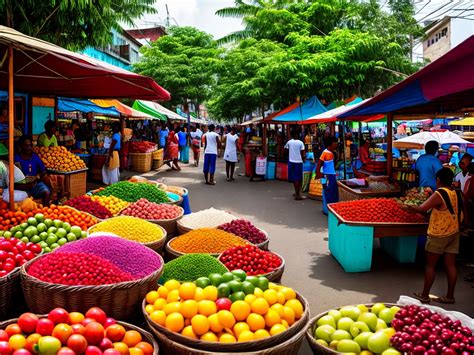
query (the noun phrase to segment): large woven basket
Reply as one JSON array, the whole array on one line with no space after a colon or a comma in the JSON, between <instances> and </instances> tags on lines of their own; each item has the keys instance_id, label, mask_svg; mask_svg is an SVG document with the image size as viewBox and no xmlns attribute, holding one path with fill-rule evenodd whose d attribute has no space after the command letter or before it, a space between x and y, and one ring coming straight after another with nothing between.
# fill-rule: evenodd
<instances>
[{"instance_id":1,"label":"large woven basket","mask_svg":"<svg viewBox=\"0 0 474 355\"><path fill-rule=\"evenodd\" d=\"M108 285L92 286L72 286L48 283L31 276L26 272L36 258L21 266L20 270L21 282L26 303L29 309L35 313L47 313L57 307L61 307L71 311L76 311L84 313L90 308L96 306L101 308L111 317L124 320L133 319L139 311L138 307L141 301L149 291L154 290L161 275L164 263L163 260L160 268L148 276L138 280Z\"/></svg>"},{"instance_id":2,"label":"large woven basket","mask_svg":"<svg viewBox=\"0 0 474 355\"><path fill-rule=\"evenodd\" d=\"M330 355L335 354L341 354L333 349L322 345L317 342L314 336L315 327L318 320L322 317L328 314L329 310L319 314L312 318L309 322L306 333L306 337L311 348L314 354ZM388 303L384 304L389 307L396 306L396 304ZM370 309L374 304L365 304ZM341 307L334 309L339 309L343 307Z\"/></svg>"},{"instance_id":3,"label":"large woven basket","mask_svg":"<svg viewBox=\"0 0 474 355\"><path fill-rule=\"evenodd\" d=\"M151 171L152 165L152 154L151 152L149 153L129 153L129 170L141 173L145 173Z\"/></svg>"},{"instance_id":4,"label":"large woven basket","mask_svg":"<svg viewBox=\"0 0 474 355\"><path fill-rule=\"evenodd\" d=\"M21 291L20 284L20 268L16 268L5 276L0 278L0 320L7 316L10 311L11 311L13 302L16 301L16 298Z\"/></svg>"},{"instance_id":5,"label":"large woven basket","mask_svg":"<svg viewBox=\"0 0 474 355\"><path fill-rule=\"evenodd\" d=\"M185 234L193 230L194 229L186 227L180 222L182 221L178 221L177 224L177 231L179 235Z\"/></svg>"},{"instance_id":6,"label":"large woven basket","mask_svg":"<svg viewBox=\"0 0 474 355\"><path fill-rule=\"evenodd\" d=\"M142 310L149 328L156 337L161 340L160 343L164 349L172 344L165 344L161 339L166 337L169 342L178 343L195 351L191 354L211 352L227 352L232 353L236 352L240 353L247 352L258 353L258 351L266 350L283 343L292 338L301 332L305 333L309 317L309 305L304 297L297 293L297 297L303 305L304 309L303 316L284 332L273 336L256 341L235 343L227 343L209 342L188 338L180 334L171 331L162 326L151 319L145 310L146 303L145 299L142 304Z\"/></svg>"},{"instance_id":7,"label":"large woven basket","mask_svg":"<svg viewBox=\"0 0 474 355\"><path fill-rule=\"evenodd\" d=\"M117 321L117 323L123 326L127 331L130 330L134 330L140 333L142 336L143 341L145 341L149 343L153 346L154 352L153 350L153 355L158 355L159 351L159 347L157 342L153 336L153 335L146 331L134 325L121 321ZM13 318L15 319L11 319L1 322L0 323L0 329L5 329L8 325L13 324L18 322L18 318ZM40 318L45 318L48 316L45 314L38 314L37 316Z\"/></svg>"}]
</instances>

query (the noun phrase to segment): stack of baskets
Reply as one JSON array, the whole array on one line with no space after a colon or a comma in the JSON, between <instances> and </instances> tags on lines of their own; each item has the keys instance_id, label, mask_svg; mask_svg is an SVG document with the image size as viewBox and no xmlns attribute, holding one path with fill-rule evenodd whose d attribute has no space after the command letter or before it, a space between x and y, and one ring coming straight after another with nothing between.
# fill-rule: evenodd
<instances>
[{"instance_id":1,"label":"stack of baskets","mask_svg":"<svg viewBox=\"0 0 474 355\"><path fill-rule=\"evenodd\" d=\"M152 167L152 152L148 152L150 153L129 153L129 170L141 173L145 173L151 171Z\"/></svg>"},{"instance_id":2,"label":"stack of baskets","mask_svg":"<svg viewBox=\"0 0 474 355\"><path fill-rule=\"evenodd\" d=\"M153 158L152 165L152 170L156 170L160 169L163 165L164 158L163 149L159 149L152 153L152 160Z\"/></svg>"}]
</instances>

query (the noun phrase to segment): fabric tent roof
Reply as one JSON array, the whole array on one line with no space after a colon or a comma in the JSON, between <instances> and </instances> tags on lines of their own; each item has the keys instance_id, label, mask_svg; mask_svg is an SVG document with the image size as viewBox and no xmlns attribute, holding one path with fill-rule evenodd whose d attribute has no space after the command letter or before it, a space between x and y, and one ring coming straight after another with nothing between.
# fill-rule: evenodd
<instances>
[{"instance_id":1,"label":"fabric tent roof","mask_svg":"<svg viewBox=\"0 0 474 355\"><path fill-rule=\"evenodd\" d=\"M184 122L188 119L170 110L155 102L148 101L144 100L136 100L133 105L133 108L140 111L145 112L155 117L159 118L163 120L167 120L168 119L172 121L175 120ZM205 120L195 118L191 117L191 122L201 124L207 124Z\"/></svg>"},{"instance_id":2,"label":"fabric tent roof","mask_svg":"<svg viewBox=\"0 0 474 355\"><path fill-rule=\"evenodd\" d=\"M312 96L312 97L303 103L304 104L299 105L290 111L283 114L277 116L272 119L273 122L278 123L287 123L285 124L294 123L301 123L310 117L326 111L328 110L322 104L316 96Z\"/></svg>"},{"instance_id":3,"label":"fabric tent roof","mask_svg":"<svg viewBox=\"0 0 474 355\"><path fill-rule=\"evenodd\" d=\"M0 53L7 53L9 45L13 46L14 58L14 87L15 91L25 92L37 95L47 95L71 97L106 98L142 98L162 100L170 100L170 94L149 77L139 75L80 54L72 52L48 42L27 36L9 27L0 26ZM2 60L0 70L0 89L8 89L8 60Z\"/></svg>"},{"instance_id":4,"label":"fabric tent roof","mask_svg":"<svg viewBox=\"0 0 474 355\"><path fill-rule=\"evenodd\" d=\"M135 100L132 106L132 108L141 112L143 112L152 116L158 119L165 121L168 119L167 116L161 113L154 108L153 105L148 105L144 103L149 101L137 100ZM153 104L152 102L149 103Z\"/></svg>"},{"instance_id":5,"label":"fabric tent roof","mask_svg":"<svg viewBox=\"0 0 474 355\"><path fill-rule=\"evenodd\" d=\"M239 125L241 126L245 126L255 124L259 124L264 122L263 118L261 117L257 117L250 120L244 122Z\"/></svg>"},{"instance_id":6,"label":"fabric tent roof","mask_svg":"<svg viewBox=\"0 0 474 355\"><path fill-rule=\"evenodd\" d=\"M453 112L474 106L474 35L463 42L441 57L414 74L350 111L343 114L342 118L357 120L363 119L366 115L391 112L397 114L446 113Z\"/></svg>"},{"instance_id":7,"label":"fabric tent roof","mask_svg":"<svg viewBox=\"0 0 474 355\"><path fill-rule=\"evenodd\" d=\"M295 109L299 107L300 103L298 100L297 102L296 102L281 110L270 114L263 120L268 121L270 121L275 117L282 115Z\"/></svg>"},{"instance_id":8,"label":"fabric tent roof","mask_svg":"<svg viewBox=\"0 0 474 355\"><path fill-rule=\"evenodd\" d=\"M448 124L448 125L453 126L474 126L474 117L467 117L462 119L450 121Z\"/></svg>"},{"instance_id":9,"label":"fabric tent roof","mask_svg":"<svg viewBox=\"0 0 474 355\"><path fill-rule=\"evenodd\" d=\"M89 101L91 101L97 105L103 107L108 107L112 106L116 108L122 115L126 116L130 119L156 119L156 118L143 112L134 109L126 105L119 101L114 99L110 100L97 99L93 99Z\"/></svg>"},{"instance_id":10,"label":"fabric tent roof","mask_svg":"<svg viewBox=\"0 0 474 355\"><path fill-rule=\"evenodd\" d=\"M111 105L105 106L100 106L88 100L83 100L71 98L64 98L60 97L58 100L58 111L63 112L75 112L92 113L116 117L120 116L120 112L116 108Z\"/></svg>"},{"instance_id":11,"label":"fabric tent roof","mask_svg":"<svg viewBox=\"0 0 474 355\"><path fill-rule=\"evenodd\" d=\"M430 141L434 140L438 142L440 146L444 144L466 144L470 143L462 138L458 135L454 133L449 131L445 131L441 132L421 132L393 142L393 146L396 148L415 149L423 149L425 144Z\"/></svg>"}]
</instances>

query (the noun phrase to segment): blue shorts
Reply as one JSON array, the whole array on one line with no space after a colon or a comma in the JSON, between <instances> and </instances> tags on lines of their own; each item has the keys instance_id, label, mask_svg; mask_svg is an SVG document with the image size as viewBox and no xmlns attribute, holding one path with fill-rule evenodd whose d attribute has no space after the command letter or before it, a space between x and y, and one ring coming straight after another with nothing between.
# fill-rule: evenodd
<instances>
[{"instance_id":1,"label":"blue shorts","mask_svg":"<svg viewBox=\"0 0 474 355\"><path fill-rule=\"evenodd\" d=\"M28 191L28 194L32 196L34 198L41 198L46 192L50 193L51 192L48 186L43 182L38 182L32 189Z\"/></svg>"},{"instance_id":2,"label":"blue shorts","mask_svg":"<svg viewBox=\"0 0 474 355\"><path fill-rule=\"evenodd\" d=\"M288 165L288 180L291 182L303 181L303 163L295 163L289 162Z\"/></svg>"},{"instance_id":3,"label":"blue shorts","mask_svg":"<svg viewBox=\"0 0 474 355\"><path fill-rule=\"evenodd\" d=\"M204 157L204 166L203 171L206 175L208 173L213 174L215 173L216 167L217 154L205 154Z\"/></svg>"}]
</instances>

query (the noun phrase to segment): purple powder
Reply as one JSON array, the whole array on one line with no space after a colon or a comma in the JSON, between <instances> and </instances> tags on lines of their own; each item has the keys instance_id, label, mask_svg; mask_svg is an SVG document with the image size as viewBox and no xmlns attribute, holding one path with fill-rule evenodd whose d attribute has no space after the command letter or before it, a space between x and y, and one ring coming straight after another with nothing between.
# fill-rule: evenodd
<instances>
[{"instance_id":1,"label":"purple powder","mask_svg":"<svg viewBox=\"0 0 474 355\"><path fill-rule=\"evenodd\" d=\"M163 262L161 256L157 253L149 248L139 243L115 237L107 236L97 236L83 239L73 242L65 244L55 250L61 252L80 252L93 254L105 258L114 264L122 270L131 274L137 278L142 278L149 275L161 267Z\"/></svg>"}]
</instances>

